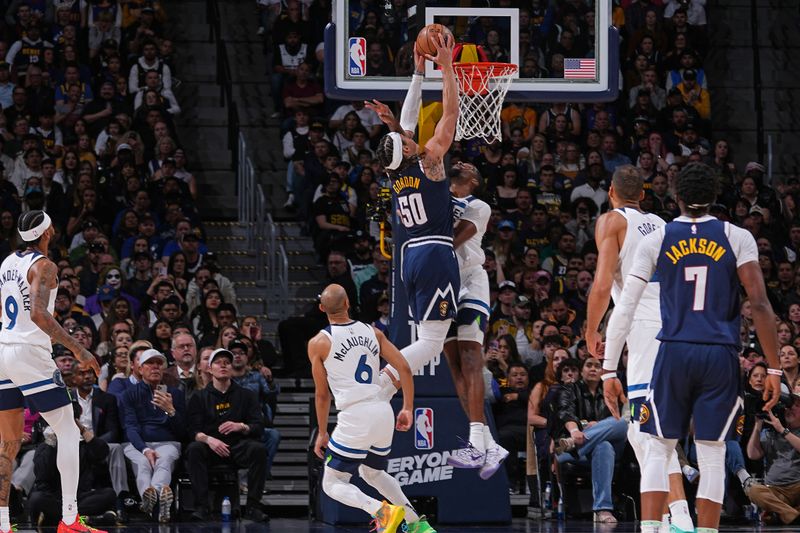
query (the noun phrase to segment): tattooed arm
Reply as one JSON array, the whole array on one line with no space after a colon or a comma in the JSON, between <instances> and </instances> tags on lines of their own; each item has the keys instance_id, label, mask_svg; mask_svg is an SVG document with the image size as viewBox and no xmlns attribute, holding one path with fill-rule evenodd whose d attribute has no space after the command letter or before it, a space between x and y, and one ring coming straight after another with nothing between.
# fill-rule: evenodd
<instances>
[{"instance_id":1,"label":"tattooed arm","mask_svg":"<svg viewBox=\"0 0 800 533\"><path fill-rule=\"evenodd\" d=\"M31 319L42 331L49 335L53 342L62 344L70 350L82 364L89 365L98 376L100 372L96 358L63 329L48 310L48 306L51 290L57 287L57 266L47 258L34 263L29 270L28 276L31 289Z\"/></svg>"}]
</instances>

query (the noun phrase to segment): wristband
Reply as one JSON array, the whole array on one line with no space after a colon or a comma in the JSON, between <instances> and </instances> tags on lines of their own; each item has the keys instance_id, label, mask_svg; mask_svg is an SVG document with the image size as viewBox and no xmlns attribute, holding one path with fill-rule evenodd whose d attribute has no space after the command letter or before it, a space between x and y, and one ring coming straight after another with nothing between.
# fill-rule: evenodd
<instances>
[{"instance_id":1,"label":"wristband","mask_svg":"<svg viewBox=\"0 0 800 533\"><path fill-rule=\"evenodd\" d=\"M569 430L570 434L574 434L581 431L580 430L579 428L573 428Z\"/></svg>"},{"instance_id":2,"label":"wristband","mask_svg":"<svg viewBox=\"0 0 800 533\"><path fill-rule=\"evenodd\" d=\"M606 380L614 378L617 378L617 373L615 372L609 372L601 375L601 380L605 382Z\"/></svg>"},{"instance_id":3,"label":"wristband","mask_svg":"<svg viewBox=\"0 0 800 533\"><path fill-rule=\"evenodd\" d=\"M791 432L792 431L788 428L784 428L784 429L781 434L785 439Z\"/></svg>"},{"instance_id":4,"label":"wristband","mask_svg":"<svg viewBox=\"0 0 800 533\"><path fill-rule=\"evenodd\" d=\"M779 369L768 368L767 371L768 375L784 376L783 375L783 371Z\"/></svg>"}]
</instances>

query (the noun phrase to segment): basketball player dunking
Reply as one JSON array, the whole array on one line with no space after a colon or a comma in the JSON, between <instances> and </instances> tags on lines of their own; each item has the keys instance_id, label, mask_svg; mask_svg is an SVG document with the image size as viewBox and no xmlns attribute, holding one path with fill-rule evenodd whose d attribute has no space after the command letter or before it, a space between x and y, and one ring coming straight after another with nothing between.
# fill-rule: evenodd
<instances>
[{"instance_id":1,"label":"basketball player dunking","mask_svg":"<svg viewBox=\"0 0 800 533\"><path fill-rule=\"evenodd\" d=\"M643 180L638 170L629 164L616 168L608 194L613 210L599 218L595 230L598 253L596 276L588 297L586 345L593 356L600 358L601 353L599 325L608 307L610 297L619 303L624 281L633 264L637 247L644 237L665 225L664 220L653 214L647 214L640 211L639 202L643 196ZM661 319L658 283L650 281L635 311L633 327L626 340L628 348L628 395L631 407L631 423L628 429L628 439L642 468L645 462L645 451L650 435L640 431L639 423L641 406L646 396L659 346L657 336L661 328ZM694 528L683 488L682 477L677 455L673 454L669 464L670 500L669 504L673 525L682 530L691 532ZM619 419L619 397L607 399L608 409ZM669 515L665 515L664 529L669 530ZM603 388L610 388L608 383Z\"/></svg>"},{"instance_id":2,"label":"basketball player dunking","mask_svg":"<svg viewBox=\"0 0 800 533\"><path fill-rule=\"evenodd\" d=\"M19 235L27 245L26 251L9 254L0 267L0 299L2 303L2 328L0 338L0 532L11 532L8 503L13 463L20 447L23 429L23 408L25 404L39 412L55 433L58 441L57 460L62 490L62 519L58 526L58 533L98 531L86 526L78 515L77 500L80 434L68 392L51 357L51 341L65 346L85 365L99 375L99 366L93 355L68 334L53 317L54 305L58 282L56 265L47 258L47 250L54 231L50 218L45 212L36 210L21 214L18 224Z\"/></svg>"},{"instance_id":3,"label":"basketball player dunking","mask_svg":"<svg viewBox=\"0 0 800 533\"><path fill-rule=\"evenodd\" d=\"M640 299L654 274L659 281L662 327L658 337L660 344L646 401L642 407L641 429L651 435L642 467L642 533L658 533L669 490L668 466L675 451L677 440L686 436L691 418L695 419L695 438L700 474L696 503L699 533L717 533L725 487L725 441L735 429L735 420L741 405L739 360L740 332L739 294L742 283L751 303L752 315L769 367L764 393L765 411L770 411L779 399L781 373L778 357L778 344L774 314L767 298L755 240L748 231L708 215L709 206L715 201L718 183L716 173L706 165L690 164L676 177L674 188L683 215L646 236L639 245L617 306L608 326L604 366L606 392L621 395L621 386L614 376L622 349L631 329Z\"/></svg>"},{"instance_id":4,"label":"basketball player dunking","mask_svg":"<svg viewBox=\"0 0 800 533\"><path fill-rule=\"evenodd\" d=\"M330 324L309 342L308 351L315 383L315 401L319 433L315 443L315 453L325 461L322 488L331 498L350 506L362 509L374 517L375 532L394 533L405 516L408 533L436 533L424 517L418 516L395 478L384 471L393 440L394 416L389 401L381 397L378 377L381 357L398 369L403 392L403 405L397 417L397 430L406 431L411 427L414 389L411 371L397 348L375 327L349 319L349 304L344 287L332 283L321 293L320 308L327 316ZM355 472L393 504L372 499L349 482ZM336 428L330 437L327 432L331 390L339 411ZM327 457L321 451L327 447Z\"/></svg>"},{"instance_id":5,"label":"basketball player dunking","mask_svg":"<svg viewBox=\"0 0 800 533\"><path fill-rule=\"evenodd\" d=\"M423 152L410 136L394 132L387 134L379 141L377 156L392 180L392 190L401 222L409 237L399 251L399 265L402 282L406 289L412 316L417 324L417 340L401 351L414 373L441 353L448 330L457 310L456 302L459 291L459 274L457 261L453 246L453 209L443 158L451 146L458 116L458 98L456 80L452 64L453 40L436 35L436 56L425 56L441 66L443 83L443 115ZM415 124L421 101L421 76L415 75L401 113L401 124ZM384 388L387 395L394 394L396 387L388 377L398 378L392 366L386 366Z\"/></svg>"}]
</instances>

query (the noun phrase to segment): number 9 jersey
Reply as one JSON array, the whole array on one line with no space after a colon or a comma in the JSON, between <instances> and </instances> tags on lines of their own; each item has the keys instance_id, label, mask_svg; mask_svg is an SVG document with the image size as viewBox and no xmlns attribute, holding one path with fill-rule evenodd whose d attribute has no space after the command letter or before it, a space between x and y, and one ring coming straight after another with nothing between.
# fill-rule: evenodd
<instances>
[{"instance_id":1,"label":"number 9 jersey","mask_svg":"<svg viewBox=\"0 0 800 533\"><path fill-rule=\"evenodd\" d=\"M40 259L47 259L40 252L30 250L24 253L18 252L12 253L5 259L0 267L0 299L2 303L2 330L0 330L0 344L24 344L45 348L49 354L52 348L50 337L35 324L31 317L31 287L28 281L28 273L32 265ZM47 308L50 313L54 312L55 299L57 291L57 287L50 291Z\"/></svg>"}]
</instances>

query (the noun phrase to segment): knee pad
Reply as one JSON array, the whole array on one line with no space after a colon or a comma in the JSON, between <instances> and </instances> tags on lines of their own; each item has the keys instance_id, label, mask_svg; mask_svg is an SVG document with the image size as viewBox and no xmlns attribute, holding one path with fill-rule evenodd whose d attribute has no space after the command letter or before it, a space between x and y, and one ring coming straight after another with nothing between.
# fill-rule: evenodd
<instances>
[{"instance_id":1,"label":"knee pad","mask_svg":"<svg viewBox=\"0 0 800 533\"><path fill-rule=\"evenodd\" d=\"M647 446L650 438L650 435L641 431L640 426L638 422L632 422L628 424L627 433L628 440L633 450L640 467L640 471L645 465Z\"/></svg>"},{"instance_id":2,"label":"knee pad","mask_svg":"<svg viewBox=\"0 0 800 533\"><path fill-rule=\"evenodd\" d=\"M679 460L677 451L673 453L668 463L667 468L668 475L679 474L677 475L682 475L682 472Z\"/></svg>"},{"instance_id":3,"label":"knee pad","mask_svg":"<svg viewBox=\"0 0 800 533\"><path fill-rule=\"evenodd\" d=\"M336 485L349 483L352 474L338 471L326 466L324 469L322 484L323 491L330 496L332 490Z\"/></svg>"},{"instance_id":4,"label":"knee pad","mask_svg":"<svg viewBox=\"0 0 800 533\"><path fill-rule=\"evenodd\" d=\"M700 479L697 493L697 497L721 504L724 498L725 484L725 442L696 440L696 448L700 474Z\"/></svg>"},{"instance_id":5,"label":"knee pad","mask_svg":"<svg viewBox=\"0 0 800 533\"><path fill-rule=\"evenodd\" d=\"M645 452L645 462L642 466L641 487L641 492L669 492L669 483L667 471L667 466L671 456L675 454L674 449L677 442L676 439L664 439L651 436L648 440L647 446Z\"/></svg>"}]
</instances>

